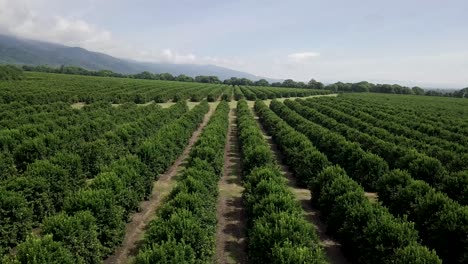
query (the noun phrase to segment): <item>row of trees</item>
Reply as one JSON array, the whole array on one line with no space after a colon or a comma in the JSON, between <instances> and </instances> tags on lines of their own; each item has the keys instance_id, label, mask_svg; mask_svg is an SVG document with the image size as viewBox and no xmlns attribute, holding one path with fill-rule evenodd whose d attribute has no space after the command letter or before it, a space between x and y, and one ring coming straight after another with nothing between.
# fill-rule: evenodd
<instances>
[{"instance_id":1,"label":"row of trees","mask_svg":"<svg viewBox=\"0 0 468 264\"><path fill-rule=\"evenodd\" d=\"M388 171L388 165L381 157L366 151L361 148L360 144L348 141L344 137L310 121L300 115L287 107L284 104L277 101L273 101L270 106L272 110L282 118L289 124L300 132L307 136L319 150L326 154L330 161L341 166L360 183L366 188L370 190L375 190L377 179Z\"/></svg>"},{"instance_id":2,"label":"row of trees","mask_svg":"<svg viewBox=\"0 0 468 264\"><path fill-rule=\"evenodd\" d=\"M151 222L144 241L144 248L136 255L135 263L139 264L152 263L206 263L212 260L215 248L216 218L216 208L218 192L218 187L217 183L221 175L224 161L224 148L227 136L229 106L227 102L223 101L219 105L200 137L190 152L186 167L182 174L178 176L178 184L171 192L158 212L158 217Z\"/></svg>"},{"instance_id":3,"label":"row of trees","mask_svg":"<svg viewBox=\"0 0 468 264\"><path fill-rule=\"evenodd\" d=\"M152 134L165 124L175 119L188 110L185 102L159 112L145 114L143 118L122 124L117 122L118 128L105 132L97 133L99 138L83 144L91 147L89 153L78 155L72 151L60 150L56 155L38 160L27 166L27 170L20 176L9 177L1 182L0 192L10 195L14 193L8 205L2 206L2 216L0 220L0 249L4 252L24 240L26 234L30 233L32 227L36 227L41 223L43 239L29 239L26 244L34 242L36 252L29 257L34 258L46 258L52 254L46 247L49 243L45 235L52 234L52 239L74 254L79 263L100 263L101 258L111 253L123 237L125 223L129 214L138 209L138 203L150 195L154 176L137 156L130 154L142 140ZM24 251L17 254L18 258L23 254L31 254L25 246ZM76 148L80 145L72 138L68 138ZM102 153L112 153L116 155L106 155L107 159L102 159ZM98 108L96 113L99 117L102 109ZM91 109L83 109L84 114ZM136 107L129 111L135 113ZM21 206L13 203L22 202ZM28 209L22 211L16 208ZM88 184L84 183L88 177ZM152 106L147 108L155 110ZM193 115L187 118L193 119Z\"/></svg>"},{"instance_id":4,"label":"row of trees","mask_svg":"<svg viewBox=\"0 0 468 264\"><path fill-rule=\"evenodd\" d=\"M312 225L304 219L302 208L288 187L277 165L273 154L265 140L245 100L240 100L237 107L240 150L242 159L245 190L243 194L248 220L248 251L249 261L256 263L326 263L323 249L320 245L318 237Z\"/></svg>"},{"instance_id":5,"label":"row of trees","mask_svg":"<svg viewBox=\"0 0 468 264\"><path fill-rule=\"evenodd\" d=\"M384 158L391 168L407 169L415 179L423 180L436 188L436 189L445 193L451 198L464 205L468 205L468 168L466 163L467 157L466 153L462 152L453 155L453 160L448 160L443 163L422 153L417 152L416 150L407 148L411 143L394 144L390 142L386 142L381 139L389 139L392 135L383 130L375 128L358 119L353 117L349 117L345 114L330 108L326 112L337 120L319 113L316 109L324 110L328 107L324 105L318 105L314 108L304 107L295 102L286 101L285 104L292 109L316 123L328 128L333 131L344 135L348 140L358 142L362 148L372 152ZM300 100L298 102L304 105L313 105L312 102L307 102ZM356 129L348 126L357 126L368 133L363 133ZM451 173L444 168L451 169ZM440 149L437 153L441 153Z\"/></svg>"},{"instance_id":6,"label":"row of trees","mask_svg":"<svg viewBox=\"0 0 468 264\"><path fill-rule=\"evenodd\" d=\"M464 172L449 174L445 172L440 162L407 149L406 152L400 153L393 158L397 161L392 167L408 170L404 178L397 172L397 176L392 176L395 172L373 166L360 166L363 172L378 172L374 173L379 176L372 179L373 185L378 192L380 201L380 193L392 188L391 193L386 195L388 200L382 199L383 204L395 208L390 211L398 215L410 214L410 220L414 222L424 244L436 250L438 255L445 261L449 263L466 263L466 252L468 252L468 243L466 225L468 221L468 209L446 196L448 194L464 203L466 199L462 192L466 191L468 175ZM307 134L311 140L317 139L312 135L321 129L317 126L312 128L312 123L301 117L277 103L273 102L270 107L301 132ZM321 148L322 142L316 142L317 146L332 160L335 156L333 149L339 149L339 146L331 145L327 148ZM366 187L369 180L365 178L360 178L357 171L350 175L361 184ZM347 171L353 171L353 165L339 159L335 161ZM413 180L412 177L426 181L438 188L447 191L447 194L442 193L425 182ZM382 146L369 143L360 145L375 150ZM350 130L341 132L353 138L360 138L360 136L352 134ZM299 112L298 104L294 105L291 101L285 103ZM355 157L357 152L348 152L347 157ZM448 241L448 237L453 237L453 243L445 243L440 241ZM338 139L333 133L329 133L332 138ZM346 141L341 141L340 144L351 144ZM383 152L391 152L395 145L388 150ZM317 189L312 189L312 193L317 193ZM356 187L348 187L354 191ZM323 208L331 208L329 204ZM400 186L400 181L405 182ZM354 161L358 164L362 161ZM336 198L336 194L330 197ZM341 182L340 187L345 185ZM384 165L388 168L386 161Z\"/></svg>"},{"instance_id":7,"label":"row of trees","mask_svg":"<svg viewBox=\"0 0 468 264\"><path fill-rule=\"evenodd\" d=\"M21 68L26 71L71 74L107 77L143 79L188 82L223 84L237 86L266 86L311 89L322 89L338 92L372 92L379 93L402 94L424 95L431 96L439 96L468 97L467 88L461 90L456 92L446 92L442 90L425 90L419 87L408 87L395 84L376 84L365 81L354 83L348 83L338 82L326 85L313 79L308 82L295 81L291 79L287 79L281 82L275 82L269 83L266 79L262 79L255 81L245 78L232 77L223 81L216 76L196 76L195 78L182 74L175 76L169 73L153 73L146 71L135 74L126 74L116 73L109 70L104 70L94 71L74 66L62 66L58 68L54 68L46 65L34 66L25 65ZM8 80L22 79L20 77L8 77ZM0 81L3 76L0 68ZM7 66L10 68L18 68L14 66Z\"/></svg>"},{"instance_id":8,"label":"row of trees","mask_svg":"<svg viewBox=\"0 0 468 264\"><path fill-rule=\"evenodd\" d=\"M349 102L340 100L327 102L321 101L300 101L301 104L307 106L310 115L314 114L323 125L331 127L335 130L342 127L333 126L329 121L325 121L326 117L320 117L320 112L337 120L332 123L341 123L346 125L363 131L368 134L393 143L401 148L413 147L426 155L437 159L450 171L456 171L468 169L468 165L465 161L468 157L467 153L466 138L461 134L457 137L432 136L415 129L410 128L407 124L414 124L427 122L416 117L407 120L399 114L387 114L377 109L372 110L368 109L369 105L365 104L361 104L357 105L351 101ZM354 139L356 141L359 137Z\"/></svg>"},{"instance_id":9,"label":"row of trees","mask_svg":"<svg viewBox=\"0 0 468 264\"><path fill-rule=\"evenodd\" d=\"M327 224L327 231L339 239L348 258L354 262L364 263L441 263L436 254L419 244L417 232L411 223L394 217L383 207L378 204L370 202L365 195L361 186L346 175L345 171L338 166L332 166L325 155L318 151L306 137L294 129L272 111L261 101L256 101L255 108L262 123L278 145L281 151L285 156L285 161L289 167L293 169L295 175L302 183L306 183L311 189L313 205L319 208L322 218Z\"/></svg>"},{"instance_id":10,"label":"row of trees","mask_svg":"<svg viewBox=\"0 0 468 264\"><path fill-rule=\"evenodd\" d=\"M415 224L422 240L428 247L435 249L438 255L443 259L445 263L466 263L468 259L468 208L459 204L451 199L446 195L432 188L426 183L422 181L412 179L410 174L405 171L396 170L389 173L379 180L378 187L379 199L393 214L406 217Z\"/></svg>"},{"instance_id":11,"label":"row of trees","mask_svg":"<svg viewBox=\"0 0 468 264\"><path fill-rule=\"evenodd\" d=\"M121 78L105 78L90 76L67 75L36 73L30 73L28 81L0 82L0 102L5 104L17 101L25 101L31 104L43 104L57 102L67 102L72 103L79 102L92 103L98 101L106 101L118 104L132 102L140 104L152 101L162 103L170 100L175 101L200 98L205 98L209 95L213 95L216 99L224 92L230 92L231 87L219 84L206 84L194 82L173 82L151 81L137 79Z\"/></svg>"}]
</instances>

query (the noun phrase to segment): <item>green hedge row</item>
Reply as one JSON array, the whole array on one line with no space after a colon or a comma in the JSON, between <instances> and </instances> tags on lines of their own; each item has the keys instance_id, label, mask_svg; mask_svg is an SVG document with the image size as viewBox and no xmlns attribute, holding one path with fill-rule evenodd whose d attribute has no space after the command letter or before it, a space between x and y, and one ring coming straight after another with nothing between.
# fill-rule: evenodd
<instances>
[{"instance_id":1,"label":"green hedge row","mask_svg":"<svg viewBox=\"0 0 468 264\"><path fill-rule=\"evenodd\" d=\"M308 137L317 148L326 155L330 161L343 167L348 173L368 190L375 190L377 181L381 177L388 171L388 164L379 156L363 150L358 143L351 142L341 135L333 132L308 120L279 102L274 100L270 103L270 108L283 119L294 128Z\"/></svg>"},{"instance_id":2,"label":"green hedge row","mask_svg":"<svg viewBox=\"0 0 468 264\"><path fill-rule=\"evenodd\" d=\"M176 122L171 123L167 126L163 127L157 134L142 142L137 152L142 161L147 164L151 171L157 175L161 173L173 163L173 162L182 152L192 134L204 118L204 114L209 110L209 106L207 102L203 101L193 109Z\"/></svg>"},{"instance_id":3,"label":"green hedge row","mask_svg":"<svg viewBox=\"0 0 468 264\"><path fill-rule=\"evenodd\" d=\"M208 263L212 262L215 246L216 220L216 207L218 192L217 183L222 173L224 158L224 147L226 143L229 120L228 115L230 110L228 103L223 101L218 106L214 114L191 151L186 168L179 177L177 185L171 192L164 204L159 210L157 219L151 222L144 241L145 246L135 258L135 263L141 264L146 263Z\"/></svg>"},{"instance_id":4,"label":"green hedge row","mask_svg":"<svg viewBox=\"0 0 468 264\"><path fill-rule=\"evenodd\" d=\"M368 102L360 102L357 106L355 105L351 113L358 115L363 120L381 128L385 129L391 133L403 136L406 138L427 144L429 146L437 146L439 149L452 150L459 152L466 151L467 144L466 137L460 141L457 142L457 135L453 136L431 135L436 130L432 127L427 125L426 120L420 117L414 117L409 118L400 113L398 109L394 109L394 112L390 114L382 111ZM341 109L350 105L353 105L354 101L343 100L338 106ZM425 124L424 127L429 130L427 134L416 129L420 124ZM437 115L441 109L434 111L433 107L432 110L433 114ZM458 137L464 135L459 133ZM451 110L443 109L447 112ZM445 125L440 128L446 127Z\"/></svg>"},{"instance_id":5,"label":"green hedge row","mask_svg":"<svg viewBox=\"0 0 468 264\"><path fill-rule=\"evenodd\" d=\"M275 159L258 126L245 100L240 100L237 107L239 139L242 159L245 189L243 195L248 218L248 258L253 263L326 263L323 250L313 226L305 220L301 206L289 189L284 178L276 164Z\"/></svg>"},{"instance_id":6,"label":"green hedge row","mask_svg":"<svg viewBox=\"0 0 468 264\"><path fill-rule=\"evenodd\" d=\"M234 99L237 101L244 99L245 99L244 95L239 86L235 86L234 89Z\"/></svg>"},{"instance_id":7,"label":"green hedge row","mask_svg":"<svg viewBox=\"0 0 468 264\"><path fill-rule=\"evenodd\" d=\"M376 138L380 141L384 140L387 145L393 145L387 143L393 143L397 146L387 147L379 152L384 157L390 156L398 158L405 155L409 150L409 148L415 148L420 152L419 156L427 155L440 161L438 166L443 167L450 171L459 171L464 169L468 169L468 165L464 161L468 156L465 148L458 144L441 140L428 142L424 141L424 135L419 135L421 138L408 137L397 131L392 132L386 129L388 126L383 128L378 125L380 123L385 123L386 119L379 119L377 124L373 123L376 119L369 114L365 113L366 109L363 105L356 109L350 109L346 103L341 101L337 102L332 106L328 103L320 101L320 102L308 100L298 100L300 104L307 106L309 111L315 110L315 113L320 112L347 126L351 127L375 137L372 140ZM390 166L397 164L397 160L386 159ZM416 123L421 121L412 120Z\"/></svg>"},{"instance_id":8,"label":"green hedge row","mask_svg":"<svg viewBox=\"0 0 468 264\"><path fill-rule=\"evenodd\" d=\"M323 169L331 164L325 155L316 149L306 136L296 131L270 110L266 104L262 101L256 101L255 105L255 109L263 125L270 134L276 143L279 149L284 156L284 161L294 173L297 179L298 183L304 187L307 187L310 181L316 177Z\"/></svg>"},{"instance_id":9,"label":"green hedge row","mask_svg":"<svg viewBox=\"0 0 468 264\"><path fill-rule=\"evenodd\" d=\"M386 208L377 203L370 202L361 186L347 176L345 171L339 167L327 167L311 184L312 201L319 209L328 226L328 231L340 240L347 256L358 263L442 263L436 253L419 244L419 237L413 223L403 219L394 217Z\"/></svg>"},{"instance_id":10,"label":"green hedge row","mask_svg":"<svg viewBox=\"0 0 468 264\"><path fill-rule=\"evenodd\" d=\"M414 222L424 243L431 248L435 249L440 257L447 263L468 263L468 207L459 205L444 194L435 190L426 183L422 181L412 179L408 172L399 170L394 170L381 178L378 185L379 199L383 204L387 206L392 213L400 215L406 215L410 221Z\"/></svg>"},{"instance_id":11,"label":"green hedge row","mask_svg":"<svg viewBox=\"0 0 468 264\"><path fill-rule=\"evenodd\" d=\"M149 80L122 78L106 78L89 76L28 72L24 73L24 78L20 81L1 81L4 78L12 80L12 74L8 73L5 76L0 68L0 103L10 103L16 101L25 101L31 104L43 104L62 101L70 103L79 102L91 103L99 101L105 101L118 104L130 102L139 103L147 103L153 100L157 102L163 103L171 100L176 101L185 101L195 95L198 99L206 98L210 93L214 94L217 99L228 86L220 84L199 83L189 82L178 82L158 80Z\"/></svg>"},{"instance_id":12,"label":"green hedge row","mask_svg":"<svg viewBox=\"0 0 468 264\"><path fill-rule=\"evenodd\" d=\"M104 257L110 255L123 239L125 224L130 213L137 209L138 203L150 194L155 176L161 173L161 171L151 171L146 164L142 162L138 156L129 155L113 162L108 166L102 169L101 173L93 179L82 189L67 194L64 200L62 213L45 218L42 224L42 233L45 237L36 239L32 238L23 243L31 243L35 241L36 252L29 258L46 259L55 254L56 246L49 248L50 243L46 242L47 235L52 235L52 240L58 242L61 247L60 251L72 252L75 260L79 263L101 263ZM200 123L208 109L206 101L173 122L161 128L153 138L164 137L179 143L187 142L190 136ZM183 149L178 145L173 145L161 150L159 154L173 160L165 160L157 167L164 171L175 159L175 155L180 154ZM9 260L15 261L23 254L33 254L20 244L17 248L25 250ZM176 138L177 135L184 138ZM188 131L183 133L183 129ZM176 135L174 131L179 131Z\"/></svg>"},{"instance_id":13,"label":"green hedge row","mask_svg":"<svg viewBox=\"0 0 468 264\"><path fill-rule=\"evenodd\" d=\"M376 136L365 133L340 122L346 119L345 123L355 125L360 123L359 127L365 131L370 131L379 132L378 135L388 135L380 129L367 124L356 118L350 117L346 118L346 114L330 109L326 111L332 118L320 113L317 109L300 105L313 106L312 101L297 100L297 102L288 101L284 102L287 106L310 120L339 133L349 139L360 143L361 147L384 158L388 163L391 168L405 169L416 179L422 180L427 182L439 190L446 193L449 197L465 205L468 204L468 176L467 171L449 173L443 167L442 163L433 157L430 157L413 149L407 148L404 142L397 144L385 141ZM447 162L453 162L457 164L462 163L463 155L454 155L458 158L449 158ZM319 105L322 111L328 107ZM338 121L334 119L338 117Z\"/></svg>"},{"instance_id":14,"label":"green hedge row","mask_svg":"<svg viewBox=\"0 0 468 264\"><path fill-rule=\"evenodd\" d=\"M444 165L434 157L430 157L413 149L407 147L412 144L406 141L399 140L403 137L393 135L386 131L368 124L356 118L340 112L321 104L316 107L311 101L298 100L298 102L307 106L314 106L314 109L302 107L294 102L286 102L285 104L305 117L331 129L343 135L352 140L360 143L363 148L384 158L388 163L391 168L405 169L416 179L425 181L432 185L436 189L445 193L451 198L464 205L468 205L468 170L462 171L456 171L462 169L466 169L468 165L466 162L468 154L458 154L454 152L449 152L446 159L442 159L445 163ZM442 167L452 168L455 172L450 173ZM327 113L331 118L319 113L318 109ZM437 155L442 154L445 150L437 150ZM359 130L354 128L359 126ZM423 143L424 147L428 145Z\"/></svg>"},{"instance_id":15,"label":"green hedge row","mask_svg":"<svg viewBox=\"0 0 468 264\"><path fill-rule=\"evenodd\" d=\"M326 157L315 149L309 140L302 134L292 128L272 111L262 101L257 101L255 107L265 128L270 132L282 151L285 155L285 162L292 168L312 168L311 171L295 169L296 178L303 179L310 184L313 205L319 208L322 217L328 225L327 231L337 237L342 243L344 251L349 259L358 263L442 263L435 254L419 244L417 232L410 222L393 217L386 209L378 204L372 203L365 197L362 187L346 175L345 171L338 166L323 168L329 164ZM304 153L315 153L312 155L294 156L299 145Z\"/></svg>"},{"instance_id":16,"label":"green hedge row","mask_svg":"<svg viewBox=\"0 0 468 264\"><path fill-rule=\"evenodd\" d=\"M467 238L466 223L468 223L467 212L466 208L461 206L457 203L442 194L437 192L426 184L420 181L414 181L407 172L407 177L402 177L402 179L409 179L408 182L412 182L414 186L424 185L423 190L431 191L434 196L444 196L444 204L451 210L443 211L440 209L435 209L425 216L433 218L410 218L410 220L415 222L416 230L420 231L420 236L424 244L431 248L435 249L442 259L451 263L462 263L466 261L467 243ZM390 194L384 194L384 190L395 188L398 190L407 185L402 182L395 179L387 181L388 176L386 174L377 181L377 189L379 193L379 199L385 206L389 206L392 213L403 216L417 213L410 211L419 209L418 208L414 199L418 199L417 193L411 193L412 188L406 189L407 193L399 193L395 191ZM453 237L453 242L456 246L446 242L441 243L440 241L447 241L449 236ZM430 204L438 202L432 197L425 201ZM447 220L441 212L452 216L451 221ZM430 228L426 225L430 222ZM329 208L329 205L323 208ZM382 192L383 198L380 197ZM392 204L392 199L395 199ZM445 234L445 237L440 234ZM453 236L457 234L460 236Z\"/></svg>"},{"instance_id":17,"label":"green hedge row","mask_svg":"<svg viewBox=\"0 0 468 264\"><path fill-rule=\"evenodd\" d=\"M99 139L89 142L84 141L76 142L70 141L70 149L74 146L77 153L73 153L65 148L56 151L54 155L42 160L36 160L27 166L26 171L20 175L15 172L6 176L0 183L2 191L14 192L21 196L24 203L21 207L29 207L33 217L24 216L21 224L16 221L14 217L7 217L8 214L15 214L15 208L8 205L13 200L5 200L4 212L5 216L0 221L0 230L8 230L8 236L0 236L0 252L4 253L25 239L31 229L40 225L46 217L51 216L63 210L67 196L71 196L86 186L86 179L98 174L94 179L88 180L93 188L98 189L113 183L114 191L118 192L116 196L124 210L124 215L127 216L137 209L139 201L143 200L151 191L153 178L148 171L145 165L135 156L130 154L143 139L157 132L162 126L185 113L189 109L184 102L163 110L159 107L150 107L146 110L134 108L115 112L111 109L100 109L92 115L108 111L115 113L114 120L128 120L132 112L135 117L137 111L143 113L149 111L147 116L132 121L116 125L115 129L101 134ZM9 170L15 166L8 165L3 170Z\"/></svg>"}]
</instances>

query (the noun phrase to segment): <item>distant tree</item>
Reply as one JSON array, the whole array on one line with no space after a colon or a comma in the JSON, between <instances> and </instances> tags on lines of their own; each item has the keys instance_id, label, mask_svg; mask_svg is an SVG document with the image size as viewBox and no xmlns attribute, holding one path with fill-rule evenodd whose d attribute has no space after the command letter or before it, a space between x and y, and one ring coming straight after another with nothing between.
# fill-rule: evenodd
<instances>
[{"instance_id":1,"label":"distant tree","mask_svg":"<svg viewBox=\"0 0 468 264\"><path fill-rule=\"evenodd\" d=\"M413 93L413 94L418 95L424 95L424 90L422 88L415 86L416 87L412 87L411 89Z\"/></svg>"},{"instance_id":2,"label":"distant tree","mask_svg":"<svg viewBox=\"0 0 468 264\"><path fill-rule=\"evenodd\" d=\"M253 85L254 83L250 80L246 78L241 78L239 81L239 85Z\"/></svg>"},{"instance_id":3,"label":"distant tree","mask_svg":"<svg viewBox=\"0 0 468 264\"><path fill-rule=\"evenodd\" d=\"M268 86L270 85L268 81L264 79L260 79L260 80L254 82L254 85L259 86Z\"/></svg>"},{"instance_id":4,"label":"distant tree","mask_svg":"<svg viewBox=\"0 0 468 264\"><path fill-rule=\"evenodd\" d=\"M355 92L369 92L371 90L371 86L369 82L365 81L363 81L356 83L352 84L352 91Z\"/></svg>"},{"instance_id":5,"label":"distant tree","mask_svg":"<svg viewBox=\"0 0 468 264\"><path fill-rule=\"evenodd\" d=\"M183 74L181 74L175 78L175 81L188 82L193 82L194 80L195 79L191 77Z\"/></svg>"},{"instance_id":6,"label":"distant tree","mask_svg":"<svg viewBox=\"0 0 468 264\"><path fill-rule=\"evenodd\" d=\"M308 86L303 82L297 82L295 87L298 88L305 88Z\"/></svg>"},{"instance_id":7,"label":"distant tree","mask_svg":"<svg viewBox=\"0 0 468 264\"><path fill-rule=\"evenodd\" d=\"M327 90L329 90L337 92L341 91L342 92L352 92L352 84L350 83L336 82L338 83L331 84L324 88Z\"/></svg>"},{"instance_id":8,"label":"distant tree","mask_svg":"<svg viewBox=\"0 0 468 264\"><path fill-rule=\"evenodd\" d=\"M238 85L238 78L234 77L232 77L229 79L224 80L224 82L222 83L229 85Z\"/></svg>"},{"instance_id":9,"label":"distant tree","mask_svg":"<svg viewBox=\"0 0 468 264\"><path fill-rule=\"evenodd\" d=\"M307 86L308 88L315 89L324 89L324 87L323 83L319 82L314 79L312 79L308 82Z\"/></svg>"},{"instance_id":10,"label":"distant tree","mask_svg":"<svg viewBox=\"0 0 468 264\"><path fill-rule=\"evenodd\" d=\"M151 73L147 71L142 72L137 74L134 74L133 77L139 79L154 79L154 75Z\"/></svg>"},{"instance_id":11,"label":"distant tree","mask_svg":"<svg viewBox=\"0 0 468 264\"><path fill-rule=\"evenodd\" d=\"M211 83L218 84L222 83L217 76L196 76L195 78L195 82L204 83Z\"/></svg>"},{"instance_id":12,"label":"distant tree","mask_svg":"<svg viewBox=\"0 0 468 264\"><path fill-rule=\"evenodd\" d=\"M274 82L270 85L273 87L281 87L282 85L282 83L280 82Z\"/></svg>"},{"instance_id":13,"label":"distant tree","mask_svg":"<svg viewBox=\"0 0 468 264\"><path fill-rule=\"evenodd\" d=\"M462 89L454 93L454 95L455 97L468 98L468 87L463 89Z\"/></svg>"},{"instance_id":14,"label":"distant tree","mask_svg":"<svg viewBox=\"0 0 468 264\"><path fill-rule=\"evenodd\" d=\"M108 70L101 70L97 72L97 76L105 77L109 77L114 76L114 73L112 71Z\"/></svg>"},{"instance_id":15,"label":"distant tree","mask_svg":"<svg viewBox=\"0 0 468 264\"><path fill-rule=\"evenodd\" d=\"M294 80L290 79L287 79L283 81L282 86L287 87L296 87L297 85L297 84Z\"/></svg>"},{"instance_id":16,"label":"distant tree","mask_svg":"<svg viewBox=\"0 0 468 264\"><path fill-rule=\"evenodd\" d=\"M169 73L163 73L159 74L159 79L162 80L173 81L175 79L173 75Z\"/></svg>"}]
</instances>

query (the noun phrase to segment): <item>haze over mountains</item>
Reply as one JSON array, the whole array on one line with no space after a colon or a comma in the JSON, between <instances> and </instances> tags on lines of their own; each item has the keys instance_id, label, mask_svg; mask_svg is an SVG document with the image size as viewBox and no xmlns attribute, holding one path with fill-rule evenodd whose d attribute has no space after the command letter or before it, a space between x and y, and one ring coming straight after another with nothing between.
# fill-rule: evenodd
<instances>
[{"instance_id":1,"label":"haze over mountains","mask_svg":"<svg viewBox=\"0 0 468 264\"><path fill-rule=\"evenodd\" d=\"M35 65L47 65L57 67L64 65L70 65L82 67L91 70L100 70L104 69L126 74L132 74L147 71L155 73L170 73L174 75L185 74L193 77L199 75L211 75L218 76L221 80L231 78L229 77L247 78L251 80L257 80L263 78L252 74L213 65L183 64L157 63L140 62L122 59L110 56L103 53L94 52L78 47L71 47L63 45L40 41L25 39L7 35L0 35L0 63ZM266 78L270 81L273 80Z\"/></svg>"}]
</instances>

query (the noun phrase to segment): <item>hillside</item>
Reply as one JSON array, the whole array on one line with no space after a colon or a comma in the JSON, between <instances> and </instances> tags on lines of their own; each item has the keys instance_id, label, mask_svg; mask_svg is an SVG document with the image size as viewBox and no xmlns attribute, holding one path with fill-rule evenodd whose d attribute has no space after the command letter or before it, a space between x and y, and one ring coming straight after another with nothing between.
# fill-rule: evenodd
<instances>
[{"instance_id":1,"label":"hillside","mask_svg":"<svg viewBox=\"0 0 468 264\"><path fill-rule=\"evenodd\" d=\"M133 61L117 58L101 53L89 51L85 49L77 47L70 47L58 44L25 39L4 35L0 35L0 63L15 64L40 65L48 65L53 66L70 65L82 67L91 70L101 70L105 69L120 73L131 74L146 71L157 73L167 72L174 75L185 74L193 77L199 75L213 75L217 76L221 79L227 79L231 77L246 78L253 80L257 80L262 78L251 74L234 70L213 65L181 64L157 63L148 63Z\"/></svg>"}]
</instances>

